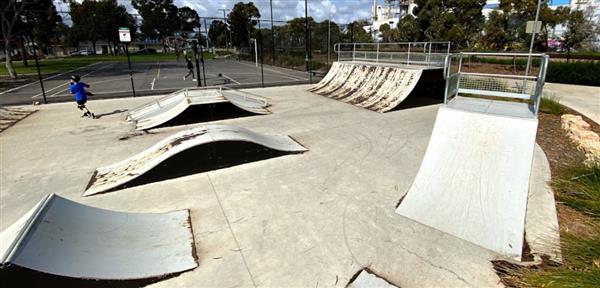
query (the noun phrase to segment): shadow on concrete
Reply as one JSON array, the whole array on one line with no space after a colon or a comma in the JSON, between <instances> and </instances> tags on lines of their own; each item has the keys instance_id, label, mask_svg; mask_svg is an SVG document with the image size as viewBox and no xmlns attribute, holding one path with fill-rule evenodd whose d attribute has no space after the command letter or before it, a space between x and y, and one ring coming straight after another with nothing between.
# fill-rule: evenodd
<instances>
[{"instance_id":1,"label":"shadow on concrete","mask_svg":"<svg viewBox=\"0 0 600 288\"><path fill-rule=\"evenodd\" d=\"M3 287L54 288L78 287L79 288L124 288L143 287L150 284L178 276L180 273L171 274L156 278L129 280L107 280L85 279L75 278L55 275L41 272L13 265L0 270L0 283ZM64 259L57 259L57 261L64 261Z\"/></svg>"},{"instance_id":2,"label":"shadow on concrete","mask_svg":"<svg viewBox=\"0 0 600 288\"><path fill-rule=\"evenodd\" d=\"M112 115L117 114L123 113L128 111L128 109L118 109L111 112L104 113L98 114L96 114L96 118L99 119L103 117Z\"/></svg>"},{"instance_id":3,"label":"shadow on concrete","mask_svg":"<svg viewBox=\"0 0 600 288\"><path fill-rule=\"evenodd\" d=\"M443 78L443 72L440 68L435 70L424 70L422 75L417 84L413 90L406 99L389 112L395 111L433 105L440 104L444 102L445 82Z\"/></svg>"},{"instance_id":4,"label":"shadow on concrete","mask_svg":"<svg viewBox=\"0 0 600 288\"><path fill-rule=\"evenodd\" d=\"M277 151L254 143L239 141L220 141L194 147L173 156L137 178L127 183L112 189L107 192L151 183L216 170L253 162L274 158L290 154L290 152Z\"/></svg>"},{"instance_id":5,"label":"shadow on concrete","mask_svg":"<svg viewBox=\"0 0 600 288\"><path fill-rule=\"evenodd\" d=\"M189 107L182 113L174 118L163 124L153 128L152 129L175 126L192 124L215 121L219 120L240 118L244 117L254 116L258 115L241 109L230 103L226 102L222 103L202 105L194 105Z\"/></svg>"}]
</instances>

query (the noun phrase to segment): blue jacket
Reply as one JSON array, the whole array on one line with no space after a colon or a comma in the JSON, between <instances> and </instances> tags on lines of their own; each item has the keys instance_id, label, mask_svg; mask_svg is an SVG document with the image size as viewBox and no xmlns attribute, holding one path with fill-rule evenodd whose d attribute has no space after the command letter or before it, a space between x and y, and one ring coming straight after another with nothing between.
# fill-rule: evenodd
<instances>
[{"instance_id":1,"label":"blue jacket","mask_svg":"<svg viewBox=\"0 0 600 288\"><path fill-rule=\"evenodd\" d=\"M81 82L70 83L70 91L73 95L74 93L75 99L76 101L80 101L87 100L87 96L86 93L85 88L90 86L88 84Z\"/></svg>"}]
</instances>

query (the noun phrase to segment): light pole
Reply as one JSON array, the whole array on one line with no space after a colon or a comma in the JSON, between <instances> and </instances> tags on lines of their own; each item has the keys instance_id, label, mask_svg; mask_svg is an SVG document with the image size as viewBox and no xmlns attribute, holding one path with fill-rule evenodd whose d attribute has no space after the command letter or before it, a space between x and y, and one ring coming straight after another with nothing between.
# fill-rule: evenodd
<instances>
[{"instance_id":1,"label":"light pole","mask_svg":"<svg viewBox=\"0 0 600 288\"><path fill-rule=\"evenodd\" d=\"M30 38L31 45L33 49L33 55L35 60L38 77L40 84L42 92L44 103L45 104L47 104L47 100L42 78L39 64L37 54L37 46L35 43L32 30L31 25L25 15L21 15L22 22L24 22L27 26ZM22 56L25 58L28 56L26 54ZM26 43L30 41L27 41L27 37L25 37Z\"/></svg>"},{"instance_id":2,"label":"light pole","mask_svg":"<svg viewBox=\"0 0 600 288\"><path fill-rule=\"evenodd\" d=\"M327 65L329 65L330 61L330 32L331 16L329 13L328 22L328 27L327 44Z\"/></svg>"},{"instance_id":3,"label":"light pole","mask_svg":"<svg viewBox=\"0 0 600 288\"><path fill-rule=\"evenodd\" d=\"M536 34L537 29L537 25L539 17L541 5L542 0L538 0L537 5L535 19L533 27L533 29L530 44L528 59L526 69L525 76L529 76L528 75L530 71L531 61L531 55L533 51L534 42Z\"/></svg>"},{"instance_id":4,"label":"light pole","mask_svg":"<svg viewBox=\"0 0 600 288\"><path fill-rule=\"evenodd\" d=\"M305 45L306 49L305 53L306 53L305 57L306 65L306 69L309 74L309 83L313 84L312 83L312 74L310 62L310 32L308 16L308 4L307 0L305 0L305 23L306 27L305 36Z\"/></svg>"},{"instance_id":5,"label":"light pole","mask_svg":"<svg viewBox=\"0 0 600 288\"><path fill-rule=\"evenodd\" d=\"M227 36L228 32L227 34L228 27L227 24L226 13L227 9L218 9L218 10L223 12L223 19L225 26L226 24L225 36L226 46L226 50L229 51L229 42Z\"/></svg>"},{"instance_id":6,"label":"light pole","mask_svg":"<svg viewBox=\"0 0 600 288\"><path fill-rule=\"evenodd\" d=\"M275 43L274 34L274 28L273 15L273 11L272 0L270 0L270 8L271 26L271 45L272 61L272 65L275 65L275 46L274 41Z\"/></svg>"}]
</instances>

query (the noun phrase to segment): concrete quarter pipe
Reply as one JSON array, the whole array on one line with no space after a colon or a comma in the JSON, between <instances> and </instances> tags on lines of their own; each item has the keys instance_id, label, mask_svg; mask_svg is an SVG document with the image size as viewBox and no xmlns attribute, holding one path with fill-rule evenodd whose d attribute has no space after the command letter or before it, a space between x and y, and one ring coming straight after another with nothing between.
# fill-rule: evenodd
<instances>
[{"instance_id":1,"label":"concrete quarter pipe","mask_svg":"<svg viewBox=\"0 0 600 288\"><path fill-rule=\"evenodd\" d=\"M106 280L122 280L152 278L189 270L198 266L193 253L193 238L187 210L164 213L125 213L89 207L51 194L42 199L38 204L15 223L0 234L0 251L2 267L14 265L45 273L76 278Z\"/></svg>"},{"instance_id":2,"label":"concrete quarter pipe","mask_svg":"<svg viewBox=\"0 0 600 288\"><path fill-rule=\"evenodd\" d=\"M535 138L538 119L516 118L465 111L446 107L440 107L427 151L415 180L408 192L397 209L397 213L412 219L510 257L520 259L523 243L524 222Z\"/></svg>"},{"instance_id":3,"label":"concrete quarter pipe","mask_svg":"<svg viewBox=\"0 0 600 288\"><path fill-rule=\"evenodd\" d=\"M383 113L392 110L402 102L413 90L417 84L423 72L423 68L411 67L412 68L388 64L381 64L354 62L334 62L327 75L317 84L309 89L311 92L378 112Z\"/></svg>"},{"instance_id":4,"label":"concrete quarter pipe","mask_svg":"<svg viewBox=\"0 0 600 288\"><path fill-rule=\"evenodd\" d=\"M448 69L445 99L445 105L439 109L427 150L413 184L396 209L397 213L432 227L517 260L521 261L524 242L525 222L535 141L538 124L537 116L549 57L543 54L477 53L459 53L458 72L451 75ZM470 72L463 67L464 59L472 56L485 57L539 57L537 75L503 74L490 74Z\"/></svg>"},{"instance_id":5,"label":"concrete quarter pipe","mask_svg":"<svg viewBox=\"0 0 600 288\"><path fill-rule=\"evenodd\" d=\"M191 106L196 105L223 103L229 102L239 108L257 114L268 114L272 113L266 108L269 106L268 101L264 98L244 92L226 88L212 89L188 89L186 88L173 93L162 98L134 109L127 114L127 120L132 121L136 123L136 130L146 130L156 127L165 123L179 115Z\"/></svg>"},{"instance_id":6,"label":"concrete quarter pipe","mask_svg":"<svg viewBox=\"0 0 600 288\"><path fill-rule=\"evenodd\" d=\"M303 152L308 150L287 136L279 135L265 135L248 130L240 127L224 125L207 125L207 126L186 130L175 134L163 140L142 152L120 162L107 166L98 168L94 173L82 196L88 196L107 191L126 183L136 178L155 167L167 159L177 154L193 147L205 144L222 141L237 141L248 142L258 144L274 150L283 151L292 153Z\"/></svg>"}]
</instances>

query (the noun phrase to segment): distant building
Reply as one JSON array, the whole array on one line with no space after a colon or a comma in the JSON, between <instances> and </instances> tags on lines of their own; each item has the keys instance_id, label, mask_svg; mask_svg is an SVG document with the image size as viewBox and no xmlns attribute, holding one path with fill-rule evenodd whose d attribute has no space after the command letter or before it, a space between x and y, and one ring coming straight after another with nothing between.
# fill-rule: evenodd
<instances>
[{"instance_id":1,"label":"distant building","mask_svg":"<svg viewBox=\"0 0 600 288\"><path fill-rule=\"evenodd\" d=\"M375 40L381 40L380 27L385 24L388 24L392 29L397 27L399 20L409 14L414 16L413 10L418 5L414 4L414 0L385 0L383 4L378 4L378 0L373 0L372 9L371 25L363 27L366 32L371 34Z\"/></svg>"}]
</instances>

